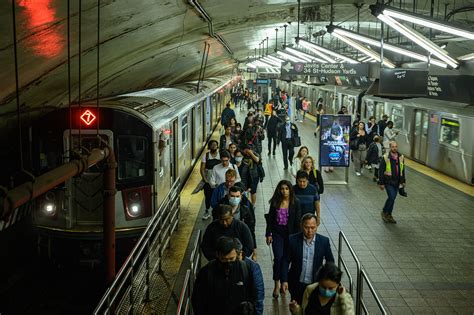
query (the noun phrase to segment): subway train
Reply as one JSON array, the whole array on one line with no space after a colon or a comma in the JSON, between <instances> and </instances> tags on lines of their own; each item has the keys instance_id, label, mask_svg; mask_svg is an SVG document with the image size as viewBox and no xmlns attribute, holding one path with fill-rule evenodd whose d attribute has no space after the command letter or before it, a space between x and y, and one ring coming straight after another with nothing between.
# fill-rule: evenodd
<instances>
[{"instance_id":1,"label":"subway train","mask_svg":"<svg viewBox=\"0 0 474 315\"><path fill-rule=\"evenodd\" d=\"M113 149L117 161L116 178L115 212L117 251L126 253L144 230L149 220L165 201L171 189L179 191L193 167L218 121L226 102L230 100L230 90L233 80L226 78L212 78L200 83L203 91L196 93L196 81L167 88L157 88L101 99L97 108L95 102L49 112L30 127L32 163L35 175L40 175L66 162L76 153L86 154L91 149L107 145ZM54 261L60 261L64 258L87 265L100 263L102 250L101 246L103 219L103 180L102 163L90 168L81 175L71 179L36 199L34 203L33 222L39 233L38 249L42 255ZM177 223L178 210L173 215Z\"/></svg>"},{"instance_id":2,"label":"subway train","mask_svg":"<svg viewBox=\"0 0 474 315\"><path fill-rule=\"evenodd\" d=\"M292 82L292 94L297 95L298 90L311 101L310 113L316 114L317 103L322 103L326 114L336 114L342 106L346 106L353 120L359 115L361 120L367 122L370 117L374 115L378 122L384 114L388 115L388 119L394 122L394 128L400 131L397 139L399 150L407 157L468 184L474 185L474 142L471 138L474 134L474 106L467 104L424 98L394 99L384 98L366 94L366 90L340 86L328 85L311 85L299 82ZM278 81L277 85L288 91L290 87L288 82Z\"/></svg>"}]
</instances>

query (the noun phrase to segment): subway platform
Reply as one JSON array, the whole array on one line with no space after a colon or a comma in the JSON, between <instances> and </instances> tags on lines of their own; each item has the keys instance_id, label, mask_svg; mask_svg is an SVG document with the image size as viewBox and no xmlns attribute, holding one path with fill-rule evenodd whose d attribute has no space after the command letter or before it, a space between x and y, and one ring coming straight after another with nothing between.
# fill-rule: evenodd
<instances>
[{"instance_id":1,"label":"subway platform","mask_svg":"<svg viewBox=\"0 0 474 315\"><path fill-rule=\"evenodd\" d=\"M372 174L366 169L361 177L356 176L351 166L349 173L348 185L329 185L329 181L344 179L344 169L337 169L332 173L323 173L326 188L321 198L321 223L317 233L330 237L333 254L337 261L339 231L343 231L359 258L386 310L390 314L474 314L474 308L474 197L470 186L460 184L414 162L410 162L406 171L408 199L398 196L393 214L398 224L386 224L379 216L387 195L371 180ZM189 267L189 258L198 230L204 231L209 221L200 220L204 209L202 192L191 194L200 179L198 162L181 195L182 209L180 227L173 241L169 259L174 259L174 270L168 273L173 279L173 293L169 299L166 314L175 314L186 271ZM273 283L272 278L272 265L270 249L265 243L265 226L264 213L268 212L268 202L278 182L282 179L294 181L289 171L283 169L281 146L277 148L276 156L267 156L267 143L264 139L262 156L266 175L265 180L259 185L256 209L256 229L258 252L258 262L262 268L265 280L265 314L290 314L288 307L290 299L289 294L276 300L272 298ZM297 124L303 145L308 146L311 156L316 156L318 151L316 138L313 134L315 124L313 118ZM372 315L380 313L373 298L365 286L363 299ZM351 274L355 278L356 266L345 244L341 250ZM239 122L243 122L246 112L235 109ZM345 272L342 283L348 288L348 279ZM218 138L218 132L214 132L213 138Z\"/></svg>"}]
</instances>

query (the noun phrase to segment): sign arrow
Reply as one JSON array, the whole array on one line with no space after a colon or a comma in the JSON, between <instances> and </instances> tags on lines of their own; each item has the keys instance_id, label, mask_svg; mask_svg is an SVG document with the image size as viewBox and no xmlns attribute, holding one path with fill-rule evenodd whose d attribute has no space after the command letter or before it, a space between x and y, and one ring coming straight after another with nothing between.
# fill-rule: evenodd
<instances>
[{"instance_id":1,"label":"sign arrow","mask_svg":"<svg viewBox=\"0 0 474 315\"><path fill-rule=\"evenodd\" d=\"M283 69L287 72L289 72L292 68L293 70L293 68L290 62L287 62L283 67L282 65L282 69Z\"/></svg>"}]
</instances>

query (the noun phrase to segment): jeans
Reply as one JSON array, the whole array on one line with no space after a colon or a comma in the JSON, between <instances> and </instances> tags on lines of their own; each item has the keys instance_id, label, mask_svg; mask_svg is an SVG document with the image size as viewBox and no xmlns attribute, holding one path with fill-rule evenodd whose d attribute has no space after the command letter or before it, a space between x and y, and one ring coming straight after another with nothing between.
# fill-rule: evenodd
<instances>
[{"instance_id":1,"label":"jeans","mask_svg":"<svg viewBox=\"0 0 474 315\"><path fill-rule=\"evenodd\" d=\"M305 115L306 117L307 110L303 110L303 120L305 120Z\"/></svg>"},{"instance_id":2,"label":"jeans","mask_svg":"<svg viewBox=\"0 0 474 315\"><path fill-rule=\"evenodd\" d=\"M356 172L360 172L364 162L366 158L366 150L353 150L352 152L353 156L354 168Z\"/></svg>"},{"instance_id":3,"label":"jeans","mask_svg":"<svg viewBox=\"0 0 474 315\"><path fill-rule=\"evenodd\" d=\"M211 200L212 194L214 189L211 187L209 183L205 183L203 187L205 198L205 202L206 210L210 210L209 209L211 206Z\"/></svg>"},{"instance_id":4,"label":"jeans","mask_svg":"<svg viewBox=\"0 0 474 315\"><path fill-rule=\"evenodd\" d=\"M293 145L286 143L290 140L287 139L285 139L282 141L282 145L283 159L285 169L288 168L288 162L289 160L292 165L293 161L294 153L294 149Z\"/></svg>"},{"instance_id":5,"label":"jeans","mask_svg":"<svg viewBox=\"0 0 474 315\"><path fill-rule=\"evenodd\" d=\"M275 151L277 143L277 135L267 135L268 145L268 152L272 152L275 153ZM272 141L273 143L273 152L271 149Z\"/></svg>"},{"instance_id":6,"label":"jeans","mask_svg":"<svg viewBox=\"0 0 474 315\"><path fill-rule=\"evenodd\" d=\"M388 197L383 208L383 212L386 214L392 214L393 209L396 197L397 197L398 192L399 188L398 185L394 186L395 185L386 184L385 187L386 192Z\"/></svg>"},{"instance_id":7,"label":"jeans","mask_svg":"<svg viewBox=\"0 0 474 315\"><path fill-rule=\"evenodd\" d=\"M272 234L272 248L274 256L273 269L273 280L280 280L283 269L285 266L283 262L283 257L286 257L288 255L289 243L289 237L288 230L287 226L282 226L278 225L277 227L276 225Z\"/></svg>"}]
</instances>

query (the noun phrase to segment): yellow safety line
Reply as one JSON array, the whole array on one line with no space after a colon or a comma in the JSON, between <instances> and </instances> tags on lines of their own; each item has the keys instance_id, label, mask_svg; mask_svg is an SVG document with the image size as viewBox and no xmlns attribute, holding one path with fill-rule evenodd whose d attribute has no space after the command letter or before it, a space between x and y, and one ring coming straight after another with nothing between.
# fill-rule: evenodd
<instances>
[{"instance_id":1,"label":"yellow safety line","mask_svg":"<svg viewBox=\"0 0 474 315\"><path fill-rule=\"evenodd\" d=\"M474 186L465 183L428 167L413 160L406 158L406 165L411 168L429 177L446 185L469 195L470 196L474 196ZM311 114L307 113L306 117L315 122L316 122L316 117Z\"/></svg>"}]
</instances>

